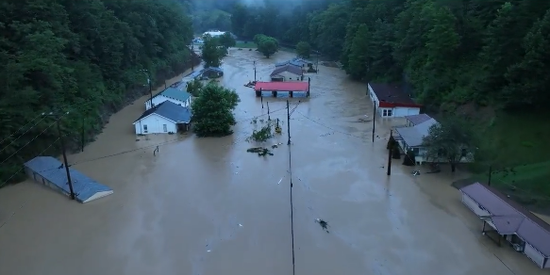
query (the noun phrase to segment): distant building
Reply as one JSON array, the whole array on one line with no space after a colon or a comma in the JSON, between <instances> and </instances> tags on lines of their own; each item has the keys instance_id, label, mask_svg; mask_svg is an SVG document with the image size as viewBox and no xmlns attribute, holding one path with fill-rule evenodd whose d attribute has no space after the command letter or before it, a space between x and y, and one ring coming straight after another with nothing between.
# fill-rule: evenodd
<instances>
[{"instance_id":1,"label":"distant building","mask_svg":"<svg viewBox=\"0 0 550 275\"><path fill-rule=\"evenodd\" d=\"M152 101L153 103L153 107L157 106L162 103L166 101L170 101L175 104L179 105L183 107L190 107L192 100L192 96L188 92L172 87L167 88L167 89L153 97ZM147 100L145 103L146 110L151 109L151 100Z\"/></svg>"},{"instance_id":2,"label":"distant building","mask_svg":"<svg viewBox=\"0 0 550 275\"><path fill-rule=\"evenodd\" d=\"M155 107L147 110L133 123L136 135L158 134L163 133L175 133L189 130L192 116L191 109L174 103L171 101L167 100Z\"/></svg>"},{"instance_id":3,"label":"distant building","mask_svg":"<svg viewBox=\"0 0 550 275\"><path fill-rule=\"evenodd\" d=\"M293 65L287 64L287 65L276 67L276 69L270 74L271 80L272 81L277 81L281 82L288 81L303 81L304 75L304 74L303 70L299 67Z\"/></svg>"},{"instance_id":4,"label":"distant building","mask_svg":"<svg viewBox=\"0 0 550 275\"><path fill-rule=\"evenodd\" d=\"M67 196L70 196L70 188L65 168L62 162L55 158L50 156L38 156L25 163L25 171L29 178L40 184L47 186ZM90 202L114 193L112 189L104 185L99 183L76 170L69 168L73 190L76 200L82 203Z\"/></svg>"},{"instance_id":5,"label":"distant building","mask_svg":"<svg viewBox=\"0 0 550 275\"><path fill-rule=\"evenodd\" d=\"M402 117L419 114L422 105L415 103L408 94L403 91L399 85L396 84L368 83L368 93L370 97L377 109L378 114L383 118Z\"/></svg>"},{"instance_id":6,"label":"distant building","mask_svg":"<svg viewBox=\"0 0 550 275\"><path fill-rule=\"evenodd\" d=\"M302 70L307 72L309 69L313 67L313 62L300 58L294 58L286 61L275 63L275 67L283 67L281 66L292 65L301 68Z\"/></svg>"},{"instance_id":7,"label":"distant building","mask_svg":"<svg viewBox=\"0 0 550 275\"><path fill-rule=\"evenodd\" d=\"M209 30L211 31L204 32L202 36L203 38L207 36L214 37L216 37L224 35L227 32L223 31L215 30Z\"/></svg>"}]
</instances>

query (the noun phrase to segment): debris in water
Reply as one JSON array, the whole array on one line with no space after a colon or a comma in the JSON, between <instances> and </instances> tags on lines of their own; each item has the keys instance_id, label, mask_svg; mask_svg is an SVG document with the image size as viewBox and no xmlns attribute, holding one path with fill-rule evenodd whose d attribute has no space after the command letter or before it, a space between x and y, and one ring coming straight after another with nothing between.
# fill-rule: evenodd
<instances>
[{"instance_id":1,"label":"debris in water","mask_svg":"<svg viewBox=\"0 0 550 275\"><path fill-rule=\"evenodd\" d=\"M411 173L415 176L421 175L419 174L421 173L417 170L416 170Z\"/></svg>"},{"instance_id":2,"label":"debris in water","mask_svg":"<svg viewBox=\"0 0 550 275\"><path fill-rule=\"evenodd\" d=\"M329 233L328 226L329 228L328 222L327 222L322 219L318 219L320 218L316 219L316 222L320 224L319 225L323 228L324 232L325 230L328 234Z\"/></svg>"},{"instance_id":3,"label":"debris in water","mask_svg":"<svg viewBox=\"0 0 550 275\"><path fill-rule=\"evenodd\" d=\"M211 251L212 250L207 250L207 253L210 253Z\"/></svg>"},{"instance_id":4,"label":"debris in water","mask_svg":"<svg viewBox=\"0 0 550 275\"><path fill-rule=\"evenodd\" d=\"M264 156L268 155L273 156L273 154L268 148L260 147L254 147L256 148L251 148L247 149L247 152L253 153L257 153L259 157L260 156Z\"/></svg>"},{"instance_id":5,"label":"debris in water","mask_svg":"<svg viewBox=\"0 0 550 275\"><path fill-rule=\"evenodd\" d=\"M243 225L239 223L239 227L242 227Z\"/></svg>"}]
</instances>

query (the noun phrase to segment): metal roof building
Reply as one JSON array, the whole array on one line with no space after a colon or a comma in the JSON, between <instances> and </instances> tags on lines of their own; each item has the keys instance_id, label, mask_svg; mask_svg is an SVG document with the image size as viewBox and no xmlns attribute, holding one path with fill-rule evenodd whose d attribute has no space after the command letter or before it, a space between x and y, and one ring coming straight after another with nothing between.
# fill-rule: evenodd
<instances>
[{"instance_id":1,"label":"metal roof building","mask_svg":"<svg viewBox=\"0 0 550 275\"><path fill-rule=\"evenodd\" d=\"M62 162L55 158L50 156L38 156L24 164L27 175L36 182L46 185L67 196L70 196L70 191L66 171ZM71 178L76 200L82 203L86 203L109 195L113 193L112 189L104 185L99 183L76 170L69 168Z\"/></svg>"}]
</instances>

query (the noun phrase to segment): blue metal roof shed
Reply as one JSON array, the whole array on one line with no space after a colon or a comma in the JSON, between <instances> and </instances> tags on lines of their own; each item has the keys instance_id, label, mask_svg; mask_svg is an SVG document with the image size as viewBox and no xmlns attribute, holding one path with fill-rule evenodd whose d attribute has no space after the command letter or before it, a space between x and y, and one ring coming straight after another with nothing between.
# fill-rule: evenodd
<instances>
[{"instance_id":1,"label":"blue metal roof shed","mask_svg":"<svg viewBox=\"0 0 550 275\"><path fill-rule=\"evenodd\" d=\"M58 159L50 156L38 156L24 164L28 175L38 182L47 185L68 196L70 195L70 191L64 166ZM76 200L82 203L86 203L109 195L113 193L112 189L95 181L74 169L69 168L70 173Z\"/></svg>"}]
</instances>

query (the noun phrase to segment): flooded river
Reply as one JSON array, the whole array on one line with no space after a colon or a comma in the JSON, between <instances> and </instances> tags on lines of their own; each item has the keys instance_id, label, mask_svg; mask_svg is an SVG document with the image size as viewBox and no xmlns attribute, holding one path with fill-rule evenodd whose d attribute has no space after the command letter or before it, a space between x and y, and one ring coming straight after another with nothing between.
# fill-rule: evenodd
<instances>
[{"instance_id":1,"label":"flooded river","mask_svg":"<svg viewBox=\"0 0 550 275\"><path fill-rule=\"evenodd\" d=\"M264 98L264 109L252 90L242 86L253 78L252 61L258 61L258 77L266 81L275 61L291 58L291 53L280 52L267 61L255 52L231 50L224 62L225 77L221 80L225 86L236 89L242 99L236 112L235 134L229 137L199 139L193 136L160 135L136 140L131 123L144 111L146 96L113 116L102 134L81 153L68 157L74 168L113 188L116 192L109 197L84 205L69 200L36 184L27 182L0 190L0 274L39 275L118 275L185 274L194 275L293 274L292 241L294 235L295 273L301 275L338 274L384 275L395 274L496 274L544 274L527 258L504 246L500 248L481 234L481 222L461 204L458 191L449 186L453 176L444 174L411 176L412 168L402 166L400 161L394 161L392 175L386 176L388 122L378 121L376 142L371 142L371 105L365 95L366 85L349 81L341 70L321 66L319 74L312 74L312 97L299 104L296 98L292 100L291 147L287 146L286 101ZM252 131L251 119L258 115L267 118L267 101L273 118L283 120L283 134L268 143L284 143L266 158L245 152L253 145L244 141ZM292 154L293 202L293 233L291 227L289 148ZM327 220L329 234L323 230L316 219ZM158 143L161 151L155 157L152 152Z\"/></svg>"}]
</instances>

